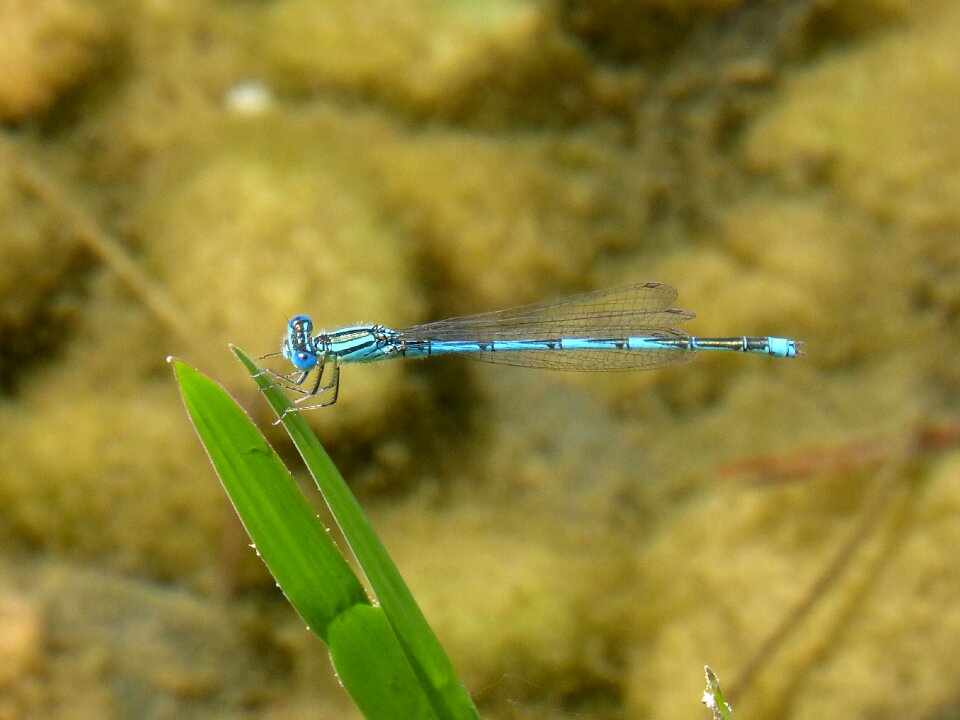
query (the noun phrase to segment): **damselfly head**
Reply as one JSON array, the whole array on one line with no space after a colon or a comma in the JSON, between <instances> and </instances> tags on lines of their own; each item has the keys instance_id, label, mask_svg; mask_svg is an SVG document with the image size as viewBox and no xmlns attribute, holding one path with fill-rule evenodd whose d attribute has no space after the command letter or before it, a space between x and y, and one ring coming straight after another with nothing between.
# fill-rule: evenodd
<instances>
[{"instance_id":1,"label":"damselfly head","mask_svg":"<svg viewBox=\"0 0 960 720\"><path fill-rule=\"evenodd\" d=\"M298 371L308 372L317 366L317 354L311 334L313 330L312 320L307 315L299 314L292 317L289 322L286 336L281 347L281 355L289 360Z\"/></svg>"}]
</instances>

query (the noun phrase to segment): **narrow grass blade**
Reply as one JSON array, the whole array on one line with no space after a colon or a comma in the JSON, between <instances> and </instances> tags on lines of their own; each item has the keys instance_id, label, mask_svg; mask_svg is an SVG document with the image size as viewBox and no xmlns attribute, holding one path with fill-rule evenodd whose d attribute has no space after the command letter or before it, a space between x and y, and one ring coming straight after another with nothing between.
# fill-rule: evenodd
<instances>
[{"instance_id":1,"label":"narrow grass blade","mask_svg":"<svg viewBox=\"0 0 960 720\"><path fill-rule=\"evenodd\" d=\"M283 424L301 455L366 577L438 716L455 720L480 717L462 683L456 677L451 663L378 536L339 472L307 424L298 413L288 413L283 419ZM256 364L238 347L231 348L256 381L267 400L279 416L292 404L287 397Z\"/></svg>"},{"instance_id":2,"label":"narrow grass blade","mask_svg":"<svg viewBox=\"0 0 960 720\"><path fill-rule=\"evenodd\" d=\"M366 718L390 718L398 720L436 719L438 715L431 706L429 700L414 675L404 652L398 641L393 629L381 608L358 604L337 616L331 623L329 629L329 646L330 656L339 677L345 686L350 683L352 696Z\"/></svg>"},{"instance_id":3,"label":"narrow grass blade","mask_svg":"<svg viewBox=\"0 0 960 720\"><path fill-rule=\"evenodd\" d=\"M172 360L187 411L233 505L262 558L292 605L311 629L327 643L341 682L368 719L391 720L397 718L434 719L438 716L393 631L379 609L372 608L362 586L275 452L242 410L219 385L178 360Z\"/></svg>"},{"instance_id":4,"label":"narrow grass blade","mask_svg":"<svg viewBox=\"0 0 960 720\"><path fill-rule=\"evenodd\" d=\"M732 709L726 701L721 691L718 677L708 665L704 667L707 685L703 695L702 701L713 713L714 720L732 720Z\"/></svg>"}]
</instances>

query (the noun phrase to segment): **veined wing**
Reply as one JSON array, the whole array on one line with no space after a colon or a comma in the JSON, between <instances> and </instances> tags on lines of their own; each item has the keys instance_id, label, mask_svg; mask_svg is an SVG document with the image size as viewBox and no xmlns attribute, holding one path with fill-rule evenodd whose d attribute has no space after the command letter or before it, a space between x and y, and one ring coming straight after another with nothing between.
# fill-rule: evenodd
<instances>
[{"instance_id":1,"label":"veined wing","mask_svg":"<svg viewBox=\"0 0 960 720\"><path fill-rule=\"evenodd\" d=\"M677 324L693 317L693 313L668 306L676 299L677 291L668 285L652 282L586 293L565 298L472 315L457 317L415 326L400 331L403 336L417 340L458 340L482 342L501 340L533 340L572 337L578 338L644 336L671 329Z\"/></svg>"},{"instance_id":2,"label":"veined wing","mask_svg":"<svg viewBox=\"0 0 960 720\"><path fill-rule=\"evenodd\" d=\"M678 297L675 289L662 283L650 282L593 292L501 310L453 318L411 327L399 332L405 338L418 341L464 341L478 343L478 352L464 353L473 359L501 364L571 370L630 370L676 365L690 360L695 353L675 348L636 350L606 349L562 350L527 349L504 351L481 351L482 344L510 341L554 341L566 338L589 339L611 339L631 337L686 337L675 325L693 317L693 313L669 306Z\"/></svg>"}]
</instances>

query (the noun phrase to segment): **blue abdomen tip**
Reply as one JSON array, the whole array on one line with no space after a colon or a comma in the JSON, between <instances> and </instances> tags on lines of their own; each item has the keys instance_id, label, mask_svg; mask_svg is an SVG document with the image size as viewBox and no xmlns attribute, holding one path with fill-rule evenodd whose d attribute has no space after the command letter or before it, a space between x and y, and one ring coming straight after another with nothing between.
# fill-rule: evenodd
<instances>
[{"instance_id":1,"label":"blue abdomen tip","mask_svg":"<svg viewBox=\"0 0 960 720\"><path fill-rule=\"evenodd\" d=\"M776 357L794 357L803 353L798 347L798 343L790 339L775 337L769 338L769 354Z\"/></svg>"}]
</instances>

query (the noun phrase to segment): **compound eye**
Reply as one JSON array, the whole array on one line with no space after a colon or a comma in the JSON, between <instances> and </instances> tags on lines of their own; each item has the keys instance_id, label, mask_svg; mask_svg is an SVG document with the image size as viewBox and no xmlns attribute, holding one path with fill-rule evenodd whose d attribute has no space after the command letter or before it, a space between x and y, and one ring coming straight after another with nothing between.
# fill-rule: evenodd
<instances>
[{"instance_id":1,"label":"compound eye","mask_svg":"<svg viewBox=\"0 0 960 720\"><path fill-rule=\"evenodd\" d=\"M288 325L289 329L308 334L312 332L312 321L308 315L298 314L291 318Z\"/></svg>"},{"instance_id":2,"label":"compound eye","mask_svg":"<svg viewBox=\"0 0 960 720\"><path fill-rule=\"evenodd\" d=\"M314 369L317 365L317 356L310 352L303 350L299 350L294 353L291 359L292 364L301 372L308 372Z\"/></svg>"}]
</instances>

